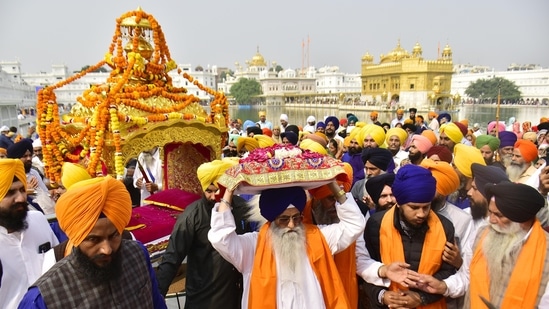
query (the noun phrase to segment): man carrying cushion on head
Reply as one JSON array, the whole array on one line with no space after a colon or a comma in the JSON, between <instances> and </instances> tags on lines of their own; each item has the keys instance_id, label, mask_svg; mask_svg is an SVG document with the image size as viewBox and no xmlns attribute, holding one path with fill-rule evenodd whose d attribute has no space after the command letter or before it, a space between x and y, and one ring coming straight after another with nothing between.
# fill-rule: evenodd
<instances>
[{"instance_id":1,"label":"man carrying cushion on head","mask_svg":"<svg viewBox=\"0 0 549 309\"><path fill-rule=\"evenodd\" d=\"M512 182L524 183L536 172L536 168L533 165L538 156L538 152L536 146L532 142L524 140L519 140L514 144L513 156L510 164L506 170L507 174Z\"/></svg>"},{"instance_id":2,"label":"man carrying cushion on head","mask_svg":"<svg viewBox=\"0 0 549 309\"><path fill-rule=\"evenodd\" d=\"M418 134L412 136L412 138L408 152L408 157L412 164L419 165L425 157L428 152L433 146L430 140L426 137L422 135L416 135Z\"/></svg>"},{"instance_id":3,"label":"man carrying cushion on head","mask_svg":"<svg viewBox=\"0 0 549 309\"><path fill-rule=\"evenodd\" d=\"M165 296L179 268L184 259L187 258L186 292L186 308L239 308L242 294L242 275L214 249L208 239L213 205L220 200L220 188L217 182L223 173L229 168L239 162L228 159L204 163L198 167L197 174L201 184L203 192L202 198L189 205L179 217L172 231L167 248L158 267L157 274L160 293ZM236 221L236 234L242 234L251 231L250 225L247 221L247 214L248 208L245 201L241 197L235 196L231 202L232 213Z\"/></svg>"},{"instance_id":4,"label":"man carrying cushion on head","mask_svg":"<svg viewBox=\"0 0 549 309\"><path fill-rule=\"evenodd\" d=\"M479 135L476 139L475 147L481 151L481 153L484 158L486 165L490 165L493 164L496 151L499 149L500 143L499 139L491 135Z\"/></svg>"},{"instance_id":5,"label":"man carrying cushion on head","mask_svg":"<svg viewBox=\"0 0 549 309\"><path fill-rule=\"evenodd\" d=\"M150 262L148 250L138 242L121 239L121 233L130 220L132 210L130 197L123 183L108 176L82 181L76 184L59 198L56 207L56 215L62 229L67 235L72 249L72 253L57 263L32 285L20 304L18 308L69 308L76 307L99 308L166 308L165 301L158 291L155 274Z\"/></svg>"},{"instance_id":6,"label":"man carrying cushion on head","mask_svg":"<svg viewBox=\"0 0 549 309\"><path fill-rule=\"evenodd\" d=\"M445 301L442 296L421 291L413 288L418 277L418 273L431 275L442 280L455 273L455 268L442 259L446 242L454 240L454 229L452 223L443 216L438 215L430 209L436 190L436 182L430 171L422 167L410 164L402 167L396 175L392 188L392 192L398 204L386 211L377 212L368 220L365 231L366 245L371 258L383 264L378 268L376 281L369 280L366 291L370 297L371 306L375 308L383 306L417 308L445 308ZM402 270L394 272L397 276L392 275L396 262Z\"/></svg>"},{"instance_id":7,"label":"man carrying cushion on head","mask_svg":"<svg viewBox=\"0 0 549 309\"><path fill-rule=\"evenodd\" d=\"M211 230L207 235L214 248L244 275L244 291L242 299L242 308L351 308L332 256L344 250L356 240L363 232L365 221L353 199L347 196L335 181L329 184L331 193L336 199L336 211L340 222L320 227L302 223L302 212L306 203L306 192L300 187L291 187L263 190L259 198L259 206L261 214L268 222L261 227L260 231L238 235L234 232L235 224L230 209L232 192L226 191L220 203L216 205L212 213Z\"/></svg>"}]
</instances>

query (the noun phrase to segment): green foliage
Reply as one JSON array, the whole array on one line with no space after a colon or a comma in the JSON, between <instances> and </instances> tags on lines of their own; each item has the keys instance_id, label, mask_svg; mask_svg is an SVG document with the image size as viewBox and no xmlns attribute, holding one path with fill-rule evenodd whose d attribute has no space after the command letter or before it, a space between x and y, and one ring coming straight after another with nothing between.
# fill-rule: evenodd
<instances>
[{"instance_id":1,"label":"green foliage","mask_svg":"<svg viewBox=\"0 0 549 309\"><path fill-rule=\"evenodd\" d=\"M244 78L240 78L230 89L230 93L235 99L238 104L242 104L249 105L251 104L254 97L262 94L261 84L256 80Z\"/></svg>"},{"instance_id":2,"label":"green foliage","mask_svg":"<svg viewBox=\"0 0 549 309\"><path fill-rule=\"evenodd\" d=\"M229 71L222 71L220 75L220 79L221 81L225 80L228 76L231 76L235 73L231 70L227 70Z\"/></svg>"},{"instance_id":3,"label":"green foliage","mask_svg":"<svg viewBox=\"0 0 549 309\"><path fill-rule=\"evenodd\" d=\"M512 100L517 100L521 98L521 93L518 87L515 83L504 78L500 77L496 77L489 79L479 79L471 83L465 91L465 94L470 97L480 99L482 100L490 98L492 100L497 99L498 95L498 87L501 91L500 93L501 99Z\"/></svg>"},{"instance_id":4,"label":"green foliage","mask_svg":"<svg viewBox=\"0 0 549 309\"><path fill-rule=\"evenodd\" d=\"M277 65L274 69L275 72L277 73L283 70L284 70L282 66L281 65ZM273 71L273 70L272 66L269 70L269 71Z\"/></svg>"},{"instance_id":5,"label":"green foliage","mask_svg":"<svg viewBox=\"0 0 549 309\"><path fill-rule=\"evenodd\" d=\"M100 67L94 71L92 71L96 73L101 72L109 72L109 70L108 70L104 67ZM86 70L91 66L89 65L85 65L87 66L83 66L80 71L75 71L74 73L82 72Z\"/></svg>"}]
</instances>

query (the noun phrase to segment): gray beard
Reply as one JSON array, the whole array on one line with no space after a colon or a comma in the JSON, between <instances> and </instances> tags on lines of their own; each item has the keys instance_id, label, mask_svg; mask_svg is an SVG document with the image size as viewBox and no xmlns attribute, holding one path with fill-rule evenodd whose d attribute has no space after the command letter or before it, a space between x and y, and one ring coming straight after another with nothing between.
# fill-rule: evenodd
<instances>
[{"instance_id":1,"label":"gray beard","mask_svg":"<svg viewBox=\"0 0 549 309\"><path fill-rule=\"evenodd\" d=\"M502 229L495 224L490 225L488 233L485 238L482 245L482 249L488 264L488 268L490 279L490 300L493 301L499 299L503 296L506 289L519 253L522 246L522 242L526 233L521 227L519 223L511 222L509 227Z\"/></svg>"},{"instance_id":2,"label":"gray beard","mask_svg":"<svg viewBox=\"0 0 549 309\"><path fill-rule=\"evenodd\" d=\"M502 155L500 159L504 167L509 167L512 161L512 155Z\"/></svg>"},{"instance_id":3,"label":"gray beard","mask_svg":"<svg viewBox=\"0 0 549 309\"><path fill-rule=\"evenodd\" d=\"M305 253L306 241L303 224L296 226L292 231L288 228L279 228L276 224L272 223L270 227L271 236L273 249L277 258L277 263L280 267L280 272L283 278L289 279L297 272L295 271L302 268L302 258Z\"/></svg>"},{"instance_id":4,"label":"gray beard","mask_svg":"<svg viewBox=\"0 0 549 309\"><path fill-rule=\"evenodd\" d=\"M517 182L522 174L526 169L524 164L520 165L513 164L511 163L510 165L506 167L506 172L509 177L509 180L512 182Z\"/></svg>"},{"instance_id":5,"label":"gray beard","mask_svg":"<svg viewBox=\"0 0 549 309\"><path fill-rule=\"evenodd\" d=\"M338 223L340 219L336 216L337 217L332 217L328 211L322 205L320 200L313 199L312 201L313 205L312 209L313 211L313 216L316 224L329 224Z\"/></svg>"}]
</instances>

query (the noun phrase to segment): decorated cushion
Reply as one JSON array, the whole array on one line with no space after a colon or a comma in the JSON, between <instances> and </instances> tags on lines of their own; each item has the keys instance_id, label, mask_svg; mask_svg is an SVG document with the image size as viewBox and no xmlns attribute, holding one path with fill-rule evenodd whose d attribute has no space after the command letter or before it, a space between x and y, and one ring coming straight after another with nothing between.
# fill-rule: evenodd
<instances>
[{"instance_id":1,"label":"decorated cushion","mask_svg":"<svg viewBox=\"0 0 549 309\"><path fill-rule=\"evenodd\" d=\"M307 190L324 185L336 179L343 180L347 177L341 161L313 152L289 145L275 145L270 147L256 149L249 153L247 157L240 160L238 164L228 169L220 178L218 183L238 194L258 194L264 189L300 186Z\"/></svg>"},{"instance_id":2,"label":"decorated cushion","mask_svg":"<svg viewBox=\"0 0 549 309\"><path fill-rule=\"evenodd\" d=\"M182 211L189 205L200 198L200 196L196 194L187 192L177 188L172 188L174 189L169 189L158 192L148 197L144 202L153 205L171 208L177 210Z\"/></svg>"}]
</instances>

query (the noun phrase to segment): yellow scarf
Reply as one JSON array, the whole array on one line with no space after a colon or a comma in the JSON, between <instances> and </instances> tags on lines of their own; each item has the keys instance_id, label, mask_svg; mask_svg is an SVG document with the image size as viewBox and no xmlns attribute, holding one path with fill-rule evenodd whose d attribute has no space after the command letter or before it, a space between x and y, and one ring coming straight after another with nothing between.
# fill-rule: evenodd
<instances>
[{"instance_id":1,"label":"yellow scarf","mask_svg":"<svg viewBox=\"0 0 549 309\"><path fill-rule=\"evenodd\" d=\"M349 303L330 250L319 228L314 225L304 224L307 244L307 254L313 270L319 282L322 291L325 304L327 309L345 309L350 308ZM250 289L248 303L248 308L276 309L277 303L277 289L276 264L268 231L270 224L269 222L261 228L258 236L256 252L250 282Z\"/></svg>"},{"instance_id":2,"label":"yellow scarf","mask_svg":"<svg viewBox=\"0 0 549 309\"><path fill-rule=\"evenodd\" d=\"M442 264L442 256L446 242L445 232L441 222L436 214L430 211L427 221L429 228L426 233L421 256L418 272L420 273L432 275L438 271ZM392 207L387 211L382 220L380 228L380 254L383 263L387 265L393 262L405 262L404 252L401 235L394 225L394 214L396 207ZM417 308L446 308L446 300L443 298L436 302L425 306L424 305ZM401 290L407 290L409 289L391 281L390 290L394 291Z\"/></svg>"},{"instance_id":3,"label":"yellow scarf","mask_svg":"<svg viewBox=\"0 0 549 309\"><path fill-rule=\"evenodd\" d=\"M516 262L512 273L500 308L535 308L536 304L538 291L541 283L547 248L545 232L541 226L540 222L536 220L533 225L532 230L527 240L523 245ZM484 308L485 306L480 297L482 296L489 301L490 297L489 293L490 279L487 262L482 249L482 245L488 231L489 226L484 232L474 252L470 267L470 273L475 275L470 275L470 298L471 308Z\"/></svg>"}]
</instances>

